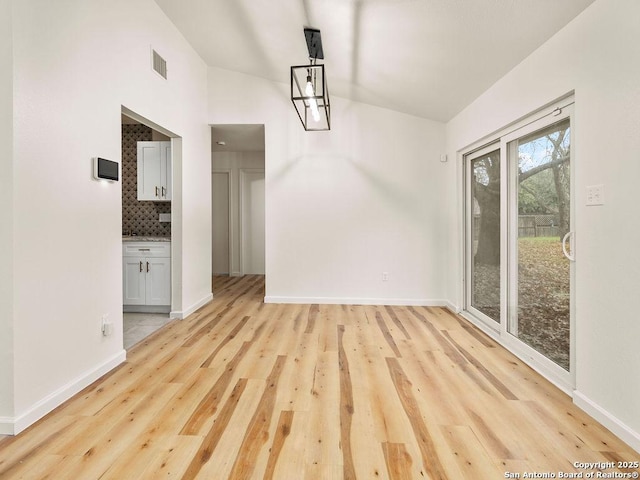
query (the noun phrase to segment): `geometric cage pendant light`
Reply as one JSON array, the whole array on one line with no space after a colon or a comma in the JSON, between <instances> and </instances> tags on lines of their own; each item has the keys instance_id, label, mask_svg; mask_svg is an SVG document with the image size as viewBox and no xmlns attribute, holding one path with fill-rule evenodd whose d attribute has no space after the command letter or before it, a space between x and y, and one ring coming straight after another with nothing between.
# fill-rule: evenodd
<instances>
[{"instance_id":1,"label":"geometric cage pendant light","mask_svg":"<svg viewBox=\"0 0 640 480\"><path fill-rule=\"evenodd\" d=\"M317 131L330 130L330 105L328 89L326 81L325 68L324 64L317 64L317 59L324 59L320 30L311 28L304 28L305 37L309 53L309 65L291 66L291 99L303 126L306 131Z\"/></svg>"}]
</instances>

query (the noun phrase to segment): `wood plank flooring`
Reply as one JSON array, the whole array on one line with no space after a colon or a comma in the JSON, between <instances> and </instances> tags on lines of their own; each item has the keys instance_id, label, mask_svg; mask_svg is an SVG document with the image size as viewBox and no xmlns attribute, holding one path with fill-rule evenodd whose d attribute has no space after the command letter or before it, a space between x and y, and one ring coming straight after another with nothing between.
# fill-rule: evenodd
<instances>
[{"instance_id":1,"label":"wood plank flooring","mask_svg":"<svg viewBox=\"0 0 640 480\"><path fill-rule=\"evenodd\" d=\"M471 325L443 308L263 304L264 278L260 276L214 278L214 301L183 321L173 321L130 350L127 361L19 435L0 439L0 479L13 479L321 479L477 479L526 478L523 473L576 472L573 462L638 461L640 456L574 405L569 398Z\"/></svg>"}]
</instances>

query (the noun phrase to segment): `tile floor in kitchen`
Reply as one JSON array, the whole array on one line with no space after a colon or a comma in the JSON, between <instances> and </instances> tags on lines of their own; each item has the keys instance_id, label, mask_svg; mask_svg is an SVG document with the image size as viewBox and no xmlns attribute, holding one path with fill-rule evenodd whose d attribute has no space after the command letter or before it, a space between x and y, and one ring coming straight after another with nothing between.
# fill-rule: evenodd
<instances>
[{"instance_id":1,"label":"tile floor in kitchen","mask_svg":"<svg viewBox=\"0 0 640 480\"><path fill-rule=\"evenodd\" d=\"M149 313L123 313L123 326L124 348L129 349L146 337L163 326L170 321L169 314Z\"/></svg>"}]
</instances>

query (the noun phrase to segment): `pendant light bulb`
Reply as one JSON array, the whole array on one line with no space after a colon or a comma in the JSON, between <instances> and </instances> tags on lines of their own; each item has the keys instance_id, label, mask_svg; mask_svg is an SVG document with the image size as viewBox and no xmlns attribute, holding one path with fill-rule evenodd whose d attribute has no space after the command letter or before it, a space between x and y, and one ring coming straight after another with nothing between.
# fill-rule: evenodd
<instances>
[{"instance_id":1,"label":"pendant light bulb","mask_svg":"<svg viewBox=\"0 0 640 480\"><path fill-rule=\"evenodd\" d=\"M315 98L314 99L315 94L313 85L311 75L308 75L306 84L305 89L305 95L307 95L309 102L309 104L314 121L318 122L320 119L320 115L317 102Z\"/></svg>"},{"instance_id":2,"label":"pendant light bulb","mask_svg":"<svg viewBox=\"0 0 640 480\"><path fill-rule=\"evenodd\" d=\"M308 75L307 77L305 89L305 94L310 97L314 96L314 90L311 75Z\"/></svg>"}]
</instances>

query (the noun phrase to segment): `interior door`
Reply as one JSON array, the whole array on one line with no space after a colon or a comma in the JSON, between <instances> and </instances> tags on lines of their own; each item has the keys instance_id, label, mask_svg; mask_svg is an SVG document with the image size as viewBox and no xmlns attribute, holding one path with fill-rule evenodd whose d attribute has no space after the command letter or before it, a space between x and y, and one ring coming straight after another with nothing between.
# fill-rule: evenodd
<instances>
[{"instance_id":1,"label":"interior door","mask_svg":"<svg viewBox=\"0 0 640 480\"><path fill-rule=\"evenodd\" d=\"M230 274L230 247L229 243L230 233L230 219L229 172L214 172L212 176L212 272L215 274Z\"/></svg>"},{"instance_id":2,"label":"interior door","mask_svg":"<svg viewBox=\"0 0 640 480\"><path fill-rule=\"evenodd\" d=\"M264 170L241 170L241 255L241 268L243 274L265 274L265 177Z\"/></svg>"}]
</instances>

